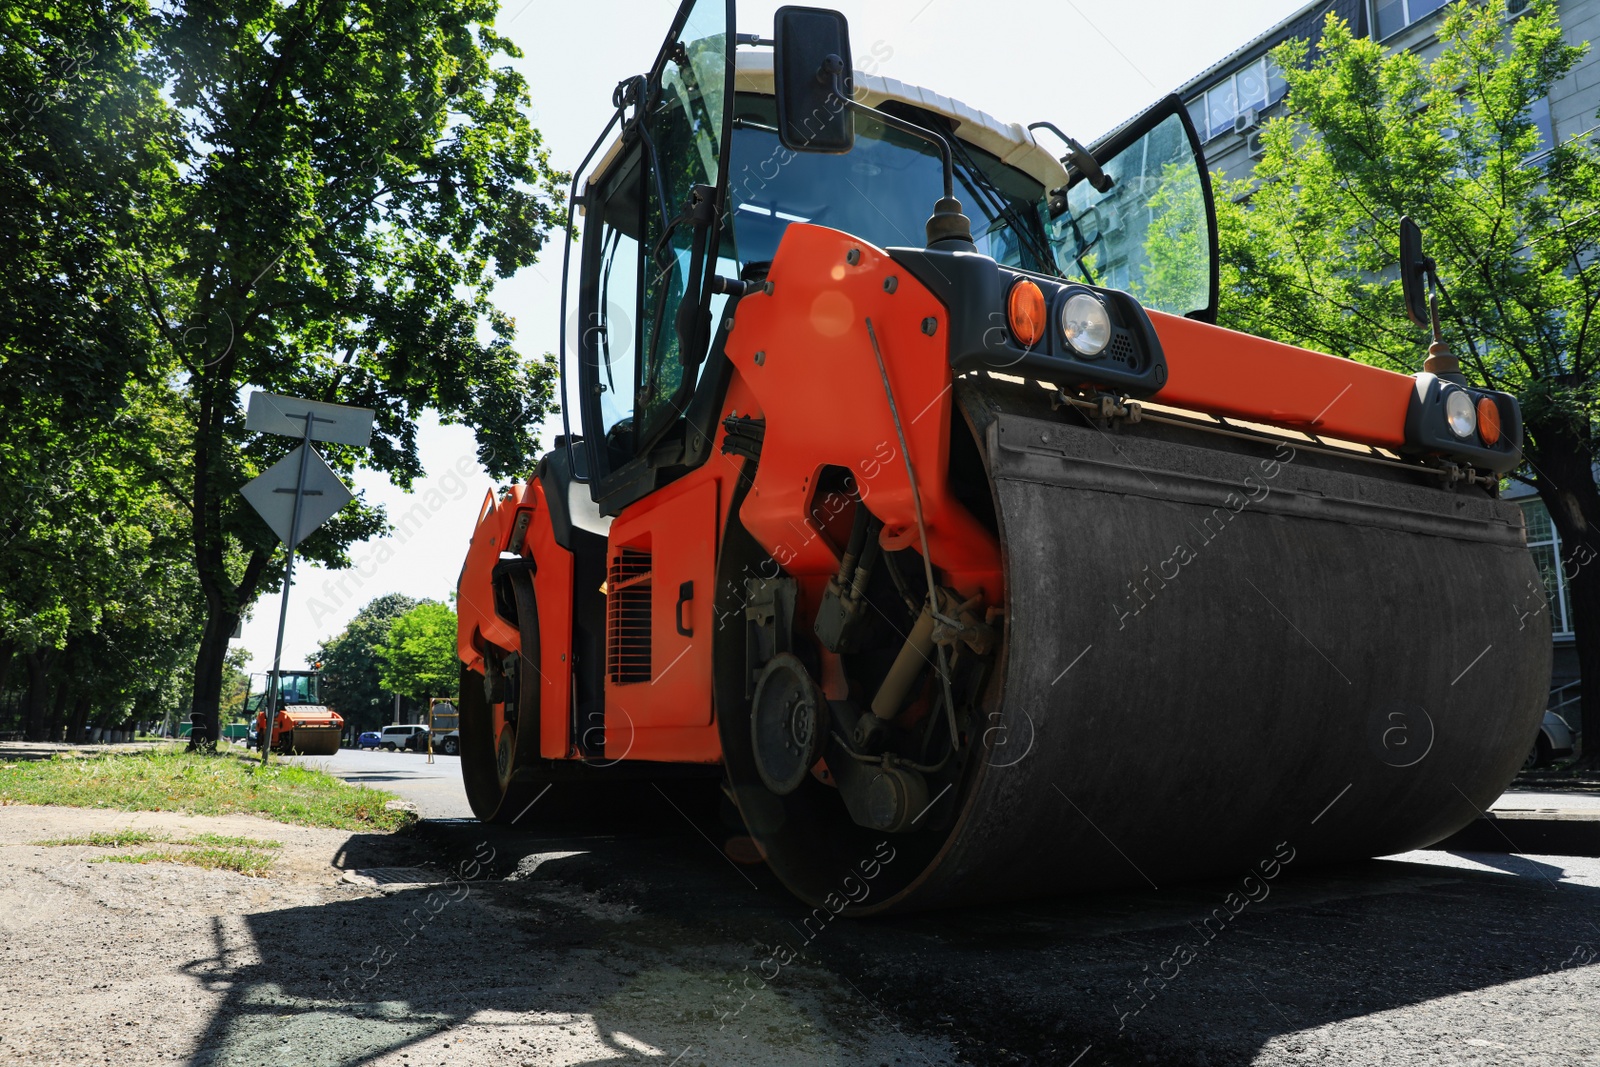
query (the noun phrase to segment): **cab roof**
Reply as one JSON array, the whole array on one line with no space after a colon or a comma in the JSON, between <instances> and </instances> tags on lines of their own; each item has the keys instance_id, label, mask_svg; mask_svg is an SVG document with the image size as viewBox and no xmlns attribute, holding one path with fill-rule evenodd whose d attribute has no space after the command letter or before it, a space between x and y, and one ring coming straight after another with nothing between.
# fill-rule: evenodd
<instances>
[{"instance_id":1,"label":"cab roof","mask_svg":"<svg viewBox=\"0 0 1600 1067\"><path fill-rule=\"evenodd\" d=\"M951 120L957 137L1040 181L1048 191L1067 184L1068 174L1058 159L1037 143L1030 131L1022 124L1004 123L993 116L944 95L894 79L856 70L853 77L860 102L876 108L889 101L897 101L935 113ZM736 52L735 91L771 96L774 92L774 53L769 50L740 49ZM590 172L589 184L604 174L622 147L620 135Z\"/></svg>"}]
</instances>

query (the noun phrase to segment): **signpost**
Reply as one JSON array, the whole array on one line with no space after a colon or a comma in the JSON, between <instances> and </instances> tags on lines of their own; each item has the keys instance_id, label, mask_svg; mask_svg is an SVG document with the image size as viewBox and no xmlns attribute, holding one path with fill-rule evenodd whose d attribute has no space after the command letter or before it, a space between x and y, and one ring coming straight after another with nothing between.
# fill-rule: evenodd
<instances>
[{"instance_id":1,"label":"signpost","mask_svg":"<svg viewBox=\"0 0 1600 1067\"><path fill-rule=\"evenodd\" d=\"M245 430L301 437L301 444L285 458L242 488L241 492L286 545L287 554L274 657L268 689L266 727L260 738L263 765L268 761L281 688L281 655L297 545L350 501L354 496L311 445L315 441L364 446L370 441L374 410L306 400L257 391L250 396Z\"/></svg>"}]
</instances>

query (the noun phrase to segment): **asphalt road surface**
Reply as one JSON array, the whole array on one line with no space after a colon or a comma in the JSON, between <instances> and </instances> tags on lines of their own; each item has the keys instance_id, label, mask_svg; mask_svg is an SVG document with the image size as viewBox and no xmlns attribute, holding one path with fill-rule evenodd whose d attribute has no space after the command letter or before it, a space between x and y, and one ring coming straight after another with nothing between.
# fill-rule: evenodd
<instances>
[{"instance_id":1,"label":"asphalt road surface","mask_svg":"<svg viewBox=\"0 0 1600 1067\"><path fill-rule=\"evenodd\" d=\"M439 865L466 878L470 907L444 910L430 928L426 949L413 947L365 991L370 1001L399 996L429 1019L540 1008L568 1013L564 1036L622 1034L590 1046L549 1045L525 1063L1059 1064L1068 1067L1156 1063L1200 1067L1228 1064L1600 1064L1600 859L1429 851L1330 868L1285 870L1264 895L1238 908L1240 879L854 923L802 908L760 865L741 862L741 830L713 789L615 785L602 794L556 785L518 828L487 827L468 820L454 758L350 751L316 761L346 779L391 789L417 804L425 816L417 835ZM521 962L527 982L511 991L489 978L509 959ZM403 917L415 902L405 890L364 909ZM1541 794L1508 794L1502 807L1539 807Z\"/></svg>"},{"instance_id":2,"label":"asphalt road surface","mask_svg":"<svg viewBox=\"0 0 1600 1067\"><path fill-rule=\"evenodd\" d=\"M293 762L319 767L351 783L387 790L416 805L420 816L425 819L464 819L473 817L462 786L459 758L435 753L431 765L426 754L402 751L392 752L344 748L332 756L286 757Z\"/></svg>"}]
</instances>

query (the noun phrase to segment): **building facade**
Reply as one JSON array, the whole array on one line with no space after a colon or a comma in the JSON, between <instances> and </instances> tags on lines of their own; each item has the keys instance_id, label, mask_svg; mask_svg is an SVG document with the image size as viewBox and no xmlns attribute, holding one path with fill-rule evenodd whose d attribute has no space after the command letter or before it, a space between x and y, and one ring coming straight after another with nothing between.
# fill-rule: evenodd
<instances>
[{"instance_id":1,"label":"building facade","mask_svg":"<svg viewBox=\"0 0 1600 1067\"><path fill-rule=\"evenodd\" d=\"M1318 0L1266 31L1176 91L1187 105L1203 144L1208 167L1233 179L1248 178L1261 154L1260 127L1265 120L1282 113L1288 85L1268 53L1288 39L1306 39L1315 47L1329 13L1341 18L1359 35L1377 39L1390 51L1411 50L1429 59L1443 49L1437 32L1451 4L1475 0ZM1578 679L1568 582L1571 554L1567 553L1544 505L1528 486L1517 483L1505 496L1518 501L1527 521L1528 543L1545 586L1555 643L1551 706L1571 711L1576 705ZM1600 53L1593 51L1543 99L1534 103L1530 115L1542 134L1541 148L1528 157L1534 165L1553 145L1590 137L1600 130ZM1557 11L1568 43L1591 42L1600 34L1600 0L1558 0ZM1507 22L1526 14L1529 0L1509 0Z\"/></svg>"}]
</instances>

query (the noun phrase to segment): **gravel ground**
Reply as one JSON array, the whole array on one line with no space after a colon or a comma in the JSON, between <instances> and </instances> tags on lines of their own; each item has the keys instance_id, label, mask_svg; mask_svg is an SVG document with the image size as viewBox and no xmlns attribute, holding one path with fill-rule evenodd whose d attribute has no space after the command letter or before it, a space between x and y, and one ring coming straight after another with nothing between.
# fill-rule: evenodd
<instances>
[{"instance_id":1,"label":"gravel ground","mask_svg":"<svg viewBox=\"0 0 1600 1067\"><path fill-rule=\"evenodd\" d=\"M541 876L542 863L572 855L523 856L488 881L373 887L345 883L341 868L371 869L418 863L425 853L416 842L281 825L245 816L218 818L8 805L0 810L0 1003L7 1005L0 1034L0 1063L268 1065L584 1064L640 1061L764 1065L952 1062L949 1039L885 1033L836 976L800 963L785 971L783 997L736 994L759 960L750 947L711 928L650 923L624 896ZM283 841L274 871L265 879L165 864L91 863L107 849L33 845L34 841L130 828L182 834L203 831ZM466 874L479 875L473 857L495 866L497 849L478 838L468 851Z\"/></svg>"},{"instance_id":2,"label":"gravel ground","mask_svg":"<svg viewBox=\"0 0 1600 1067\"><path fill-rule=\"evenodd\" d=\"M969 1064L1132 1065L1600 1064L1600 860L1427 852L1322 870L1287 869L1264 898L1247 904L1208 937L1206 923L1239 886L1225 882L862 922L817 922L759 867L739 866L725 852L734 831L704 795L636 795L543 800L533 829L507 832L465 821L427 820L409 837L377 837L285 826L247 817L208 818L56 808L0 807L0 1064L383 1065L784 1065ZM37 840L128 827L274 838L285 845L266 879L166 865L90 864L96 849L31 845ZM424 864L453 879L434 885L350 885L343 871Z\"/></svg>"}]
</instances>

